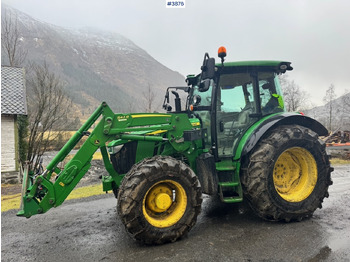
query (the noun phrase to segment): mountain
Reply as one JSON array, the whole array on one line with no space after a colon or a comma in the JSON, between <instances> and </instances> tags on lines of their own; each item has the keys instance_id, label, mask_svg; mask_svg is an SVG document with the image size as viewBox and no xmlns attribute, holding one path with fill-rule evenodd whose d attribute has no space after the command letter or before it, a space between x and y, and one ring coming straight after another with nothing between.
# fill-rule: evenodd
<instances>
[{"instance_id":1,"label":"mountain","mask_svg":"<svg viewBox=\"0 0 350 262\"><path fill-rule=\"evenodd\" d=\"M136 45L130 40L119 34L90 28L70 29L60 27L37 20L26 14L6 5L2 4L2 17L10 15L17 18L21 44L28 52L26 60L38 63L46 62L51 70L61 78L66 84L66 89L74 102L80 105L89 115L102 101L106 101L111 107L116 112L145 111L147 101L145 97L148 89L155 95L154 104L154 109L160 110L163 97L168 86L174 86L185 85L184 76L168 68L157 61L144 50ZM6 57L2 50L2 64L6 65Z\"/></svg>"},{"instance_id":2,"label":"mountain","mask_svg":"<svg viewBox=\"0 0 350 262\"><path fill-rule=\"evenodd\" d=\"M350 131L350 93L347 93L332 101L332 104L328 103L324 105L313 108L304 112L306 115L316 119L328 128L328 130L333 131L343 130L344 131ZM332 108L332 112L330 115L330 105ZM331 119L331 127L330 124L330 117Z\"/></svg>"}]
</instances>

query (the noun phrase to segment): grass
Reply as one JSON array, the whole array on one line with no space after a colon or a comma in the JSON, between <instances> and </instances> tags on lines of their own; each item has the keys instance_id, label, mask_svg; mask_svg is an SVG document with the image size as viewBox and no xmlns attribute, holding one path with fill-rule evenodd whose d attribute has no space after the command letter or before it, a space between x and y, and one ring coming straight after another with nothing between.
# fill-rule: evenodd
<instances>
[{"instance_id":1,"label":"grass","mask_svg":"<svg viewBox=\"0 0 350 262\"><path fill-rule=\"evenodd\" d=\"M99 150L95 152L93 156L92 160L102 160L102 155L100 151ZM65 164L66 163L72 159L74 155L72 154L73 155L69 155L63 160L65 160Z\"/></svg>"},{"instance_id":2,"label":"grass","mask_svg":"<svg viewBox=\"0 0 350 262\"><path fill-rule=\"evenodd\" d=\"M77 188L73 190L71 194L68 196L66 200L84 198L97 195L105 194L105 193L102 189L102 184L97 184L99 185L92 185L84 187ZM1 212L5 212L11 210L20 208L21 197L21 193L11 195L1 196Z\"/></svg>"},{"instance_id":3,"label":"grass","mask_svg":"<svg viewBox=\"0 0 350 262\"><path fill-rule=\"evenodd\" d=\"M14 209L19 209L20 205L20 201L21 193L18 193L18 194L3 196L1 196L1 212L3 212Z\"/></svg>"},{"instance_id":4,"label":"grass","mask_svg":"<svg viewBox=\"0 0 350 262\"><path fill-rule=\"evenodd\" d=\"M333 158L331 159L330 160L331 164L334 165L343 165L350 164L350 160L346 160L338 158Z\"/></svg>"},{"instance_id":5,"label":"grass","mask_svg":"<svg viewBox=\"0 0 350 262\"><path fill-rule=\"evenodd\" d=\"M102 155L100 151L98 149L98 152L97 150L93 156L93 160L102 160Z\"/></svg>"},{"instance_id":6,"label":"grass","mask_svg":"<svg viewBox=\"0 0 350 262\"><path fill-rule=\"evenodd\" d=\"M77 132L75 131L52 131L48 132L45 132L44 135L44 139L47 139L49 136L50 133L50 137L57 137L58 134L60 134L64 137L61 138L68 140L71 137Z\"/></svg>"}]
</instances>

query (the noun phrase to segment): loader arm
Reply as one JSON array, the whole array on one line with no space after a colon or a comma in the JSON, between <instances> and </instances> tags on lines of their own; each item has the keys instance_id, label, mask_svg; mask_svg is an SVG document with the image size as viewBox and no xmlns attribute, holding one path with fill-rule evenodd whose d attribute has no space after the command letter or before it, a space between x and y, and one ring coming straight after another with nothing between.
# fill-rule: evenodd
<instances>
[{"instance_id":1,"label":"loader arm","mask_svg":"<svg viewBox=\"0 0 350 262\"><path fill-rule=\"evenodd\" d=\"M175 121L175 116L170 114L114 114L107 104L103 102L90 117L86 122L71 138L47 166L43 173L39 174L35 174L27 170L24 173L22 189L22 201L20 210L16 215L30 218L32 215L44 213L51 208L61 205L75 187L91 166L91 161L94 153L99 149L101 150L106 169L115 182L119 184L125 174L118 174L111 166L106 148L106 143L112 140L119 139L127 141L137 140L150 141L167 141L168 139L162 136L154 135L149 136L143 135L134 135L139 131L149 131L154 133L158 130L170 131L175 129L171 122L180 120L178 116ZM68 163L61 170L57 165L63 161L82 138L84 136L88 136L87 140ZM92 126L102 115L101 119L91 133L88 131ZM173 132L172 136L178 132L178 130ZM189 122L188 128L192 127Z\"/></svg>"}]
</instances>

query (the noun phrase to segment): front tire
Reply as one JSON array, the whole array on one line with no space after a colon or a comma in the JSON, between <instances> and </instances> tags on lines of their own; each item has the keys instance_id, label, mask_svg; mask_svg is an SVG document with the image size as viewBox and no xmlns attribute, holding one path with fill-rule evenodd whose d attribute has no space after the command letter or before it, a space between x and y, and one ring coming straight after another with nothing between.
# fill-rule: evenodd
<instances>
[{"instance_id":1,"label":"front tire","mask_svg":"<svg viewBox=\"0 0 350 262\"><path fill-rule=\"evenodd\" d=\"M197 178L193 171L185 164L170 157L157 156L152 158L144 160L134 166L124 178L119 191L117 211L120 217L127 230L133 238L146 244L161 244L175 241L190 231L191 228L195 225L197 217L200 212L202 199L201 187Z\"/></svg>"},{"instance_id":2,"label":"front tire","mask_svg":"<svg viewBox=\"0 0 350 262\"><path fill-rule=\"evenodd\" d=\"M261 217L267 220L276 221L282 221L301 220L312 215L315 210L322 207L323 198L328 197L328 187L332 184L330 174L332 170L325 149L325 143L319 139L316 133L309 129L298 125L291 125L289 126L280 126L273 130L260 142L254 150L242 173L242 184L245 195L253 210Z\"/></svg>"}]
</instances>

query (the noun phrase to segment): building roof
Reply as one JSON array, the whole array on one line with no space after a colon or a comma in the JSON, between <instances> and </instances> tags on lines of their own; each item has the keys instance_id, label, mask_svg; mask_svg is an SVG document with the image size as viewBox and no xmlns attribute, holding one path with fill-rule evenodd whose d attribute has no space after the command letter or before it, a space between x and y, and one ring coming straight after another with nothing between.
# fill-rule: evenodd
<instances>
[{"instance_id":1,"label":"building roof","mask_svg":"<svg viewBox=\"0 0 350 262\"><path fill-rule=\"evenodd\" d=\"M26 93L25 82L25 72L24 68L11 67L5 66L1 66L1 114L17 114L26 115L27 113Z\"/></svg>"}]
</instances>

